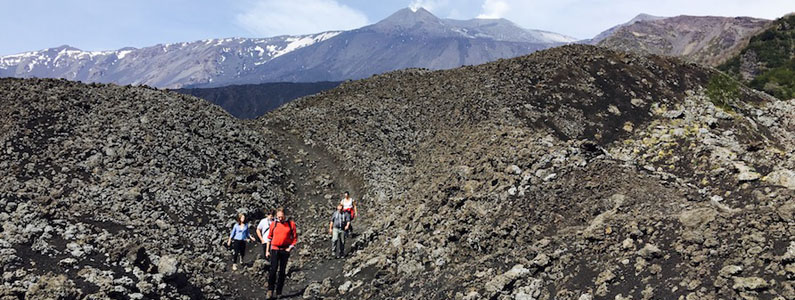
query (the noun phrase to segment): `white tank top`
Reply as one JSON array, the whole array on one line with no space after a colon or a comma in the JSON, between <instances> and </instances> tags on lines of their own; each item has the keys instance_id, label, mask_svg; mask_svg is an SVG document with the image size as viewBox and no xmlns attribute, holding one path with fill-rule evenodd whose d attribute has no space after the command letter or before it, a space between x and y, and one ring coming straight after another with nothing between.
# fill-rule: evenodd
<instances>
[{"instance_id":1,"label":"white tank top","mask_svg":"<svg viewBox=\"0 0 795 300\"><path fill-rule=\"evenodd\" d=\"M341 201L341 202L343 205L343 209L349 209L353 207L353 200L352 198L348 198L348 199L343 198Z\"/></svg>"}]
</instances>

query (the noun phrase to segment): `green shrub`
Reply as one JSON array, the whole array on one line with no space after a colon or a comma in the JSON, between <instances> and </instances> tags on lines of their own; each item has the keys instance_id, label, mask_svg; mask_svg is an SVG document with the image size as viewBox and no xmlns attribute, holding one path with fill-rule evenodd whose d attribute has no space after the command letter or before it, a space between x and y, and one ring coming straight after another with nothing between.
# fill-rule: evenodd
<instances>
[{"instance_id":1,"label":"green shrub","mask_svg":"<svg viewBox=\"0 0 795 300\"><path fill-rule=\"evenodd\" d=\"M787 64L768 70L755 78L751 81L750 86L754 88L765 92L777 98L786 100L795 98L795 59L791 59Z\"/></svg>"},{"instance_id":2,"label":"green shrub","mask_svg":"<svg viewBox=\"0 0 795 300\"><path fill-rule=\"evenodd\" d=\"M711 76L706 88L706 94L714 105L726 111L733 111L731 104L731 102L740 98L740 85L737 81L726 75L721 73Z\"/></svg>"}]
</instances>

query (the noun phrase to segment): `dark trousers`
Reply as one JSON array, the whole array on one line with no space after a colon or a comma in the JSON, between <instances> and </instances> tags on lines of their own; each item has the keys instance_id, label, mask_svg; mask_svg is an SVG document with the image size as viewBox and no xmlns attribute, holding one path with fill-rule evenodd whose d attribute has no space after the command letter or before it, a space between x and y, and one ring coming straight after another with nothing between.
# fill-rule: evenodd
<instances>
[{"instance_id":1,"label":"dark trousers","mask_svg":"<svg viewBox=\"0 0 795 300\"><path fill-rule=\"evenodd\" d=\"M234 251L233 258L233 263L238 263L238 262L242 263L245 252L246 241L242 240L234 240L233 238L231 245ZM239 256L239 261L238 259Z\"/></svg>"},{"instance_id":2,"label":"dark trousers","mask_svg":"<svg viewBox=\"0 0 795 300\"><path fill-rule=\"evenodd\" d=\"M275 289L277 295L281 295L284 284L286 275L286 267L290 254L291 253L285 250L271 250L270 256L270 260L271 264L269 272L268 289L272 291Z\"/></svg>"}]
</instances>

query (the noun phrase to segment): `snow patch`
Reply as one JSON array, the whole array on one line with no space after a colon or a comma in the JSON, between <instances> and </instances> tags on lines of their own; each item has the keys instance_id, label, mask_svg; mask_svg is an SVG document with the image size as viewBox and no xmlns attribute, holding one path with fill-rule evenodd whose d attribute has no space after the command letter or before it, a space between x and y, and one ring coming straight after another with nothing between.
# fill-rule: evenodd
<instances>
[{"instance_id":1,"label":"snow patch","mask_svg":"<svg viewBox=\"0 0 795 300\"><path fill-rule=\"evenodd\" d=\"M331 38L341 33L340 30L336 32L327 32L312 36L294 37L289 37L284 41L289 43L283 48L272 53L272 57L277 57L288 53L293 51Z\"/></svg>"},{"instance_id":2,"label":"snow patch","mask_svg":"<svg viewBox=\"0 0 795 300\"><path fill-rule=\"evenodd\" d=\"M132 52L132 50L124 50L116 53L116 55L118 59L122 59L128 55L128 54Z\"/></svg>"}]
</instances>

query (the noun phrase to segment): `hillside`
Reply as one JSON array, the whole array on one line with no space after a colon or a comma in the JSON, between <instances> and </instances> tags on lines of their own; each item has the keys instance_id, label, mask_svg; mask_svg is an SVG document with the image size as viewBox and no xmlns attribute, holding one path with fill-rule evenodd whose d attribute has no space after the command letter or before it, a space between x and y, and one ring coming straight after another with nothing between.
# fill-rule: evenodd
<instances>
[{"instance_id":1,"label":"hillside","mask_svg":"<svg viewBox=\"0 0 795 300\"><path fill-rule=\"evenodd\" d=\"M537 299L670 299L793 298L795 244L791 239L795 190L793 183L793 103L778 101L743 87L715 71L663 57L643 57L586 46L566 46L515 59L446 71L405 70L343 84L339 88L289 103L259 120L266 131L294 134L309 147L325 149L341 162L346 172L360 175L367 191L359 204L369 228L353 246L360 250L346 263L340 283L349 282L344 292L347 298L389 298L502 299L511 297ZM340 291L324 281L310 283L305 296L338 297Z\"/></svg>"},{"instance_id":2,"label":"hillside","mask_svg":"<svg viewBox=\"0 0 795 300\"><path fill-rule=\"evenodd\" d=\"M246 85L236 85L214 88L194 88L178 89L173 91L180 93L195 96L209 101L221 107L235 117L245 119L253 119L263 115L294 99L313 94L336 87L340 82L315 82L311 83L269 83Z\"/></svg>"},{"instance_id":3,"label":"hillside","mask_svg":"<svg viewBox=\"0 0 795 300\"><path fill-rule=\"evenodd\" d=\"M681 57L687 60L713 66L718 65L737 53L748 43L748 39L767 25L771 21L746 17L677 16L668 18L642 20L619 28L608 37L604 38L598 45L621 51L630 51L643 54L654 54Z\"/></svg>"},{"instance_id":4,"label":"hillside","mask_svg":"<svg viewBox=\"0 0 795 300\"><path fill-rule=\"evenodd\" d=\"M281 202L289 192L289 178L271 147L257 132L246 127L219 108L200 99L150 89L100 85L86 85L62 80L0 79L0 147L0 223L3 229L0 238L3 279L0 288L0 298L48 299L105 298L126 299L187 297L192 299L240 297L247 294L240 286L259 287L246 278L236 278L228 270L228 253L222 246L236 212L251 212Z\"/></svg>"},{"instance_id":5,"label":"hillside","mask_svg":"<svg viewBox=\"0 0 795 300\"><path fill-rule=\"evenodd\" d=\"M745 82L756 89L766 92L781 99L795 99L795 14L791 14L773 22L762 32L752 37L749 44L738 54L723 64L719 66L720 69Z\"/></svg>"}]
</instances>

